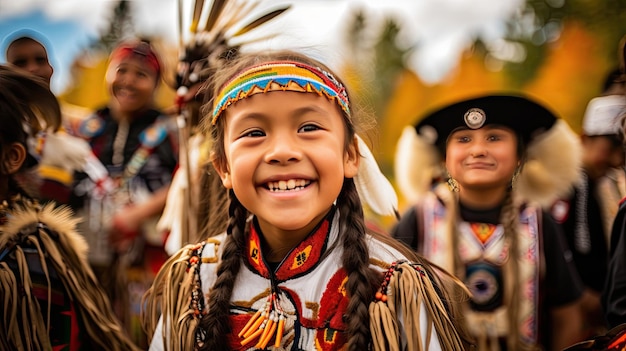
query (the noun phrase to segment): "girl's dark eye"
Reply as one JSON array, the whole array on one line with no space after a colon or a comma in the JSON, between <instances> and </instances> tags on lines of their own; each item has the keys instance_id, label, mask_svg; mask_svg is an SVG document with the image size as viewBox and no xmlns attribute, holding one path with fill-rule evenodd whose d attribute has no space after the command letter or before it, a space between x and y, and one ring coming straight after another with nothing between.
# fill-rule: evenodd
<instances>
[{"instance_id":1,"label":"girl's dark eye","mask_svg":"<svg viewBox=\"0 0 626 351\"><path fill-rule=\"evenodd\" d=\"M466 143L470 141L470 138L465 136L462 136L457 138L458 142L462 143Z\"/></svg>"},{"instance_id":2,"label":"girl's dark eye","mask_svg":"<svg viewBox=\"0 0 626 351\"><path fill-rule=\"evenodd\" d=\"M242 135L245 137L261 137L265 135L262 131L258 130L252 130Z\"/></svg>"},{"instance_id":3,"label":"girl's dark eye","mask_svg":"<svg viewBox=\"0 0 626 351\"><path fill-rule=\"evenodd\" d=\"M320 128L319 126L312 124L308 124L303 126L297 131L302 132L309 132L319 130Z\"/></svg>"}]
</instances>

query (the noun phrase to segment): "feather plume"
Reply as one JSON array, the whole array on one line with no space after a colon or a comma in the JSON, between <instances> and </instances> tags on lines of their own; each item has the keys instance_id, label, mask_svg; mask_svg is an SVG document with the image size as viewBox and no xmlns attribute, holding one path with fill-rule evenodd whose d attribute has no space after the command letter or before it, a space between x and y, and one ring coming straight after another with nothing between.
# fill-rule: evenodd
<instances>
[{"instance_id":1,"label":"feather plume","mask_svg":"<svg viewBox=\"0 0 626 351\"><path fill-rule=\"evenodd\" d=\"M544 207L550 206L556 199L565 195L570 191L572 186L580 177L582 155L582 148L579 137L564 120L558 120L553 127L529 144L527 151L527 159L524 165L515 185L516 198L522 201L533 201Z\"/></svg>"},{"instance_id":2,"label":"feather plume","mask_svg":"<svg viewBox=\"0 0 626 351\"><path fill-rule=\"evenodd\" d=\"M430 190L433 182L442 177L441 159L438 151L434 146L418 136L413 126L406 126L397 144L394 163L395 171L395 178L402 195L411 203L417 202Z\"/></svg>"},{"instance_id":3,"label":"feather plume","mask_svg":"<svg viewBox=\"0 0 626 351\"><path fill-rule=\"evenodd\" d=\"M41 157L40 164L64 169L71 173L83 170L85 164L88 157L91 153L91 149L88 143L84 140L61 131L53 134L52 132L45 134L44 148Z\"/></svg>"},{"instance_id":4,"label":"feather plume","mask_svg":"<svg viewBox=\"0 0 626 351\"><path fill-rule=\"evenodd\" d=\"M179 24L181 48L182 52L181 63L177 72L176 85L172 88L177 89L183 86L188 88L197 83L205 81L215 70L219 69L223 59L231 59L236 55L242 45L273 37L268 35L263 38L247 39L245 43L233 43L234 38L245 34L270 21L291 7L287 5L254 17L250 20L251 15L263 1L255 0L213 0L210 7L204 27L199 23L205 12L203 7L207 7L208 1L202 0L197 0L193 3L192 22L190 27L191 35L189 41L184 41L182 32L183 24ZM181 4L179 1L179 21L182 21L181 11ZM245 18L248 22L243 23Z\"/></svg>"},{"instance_id":5,"label":"feather plume","mask_svg":"<svg viewBox=\"0 0 626 351\"><path fill-rule=\"evenodd\" d=\"M359 165L358 174L354 177L354 181L360 196L369 207L375 212L382 215L393 215L398 217L398 199L395 190L389 181L381 171L372 153L361 137L357 135L358 147L361 158Z\"/></svg>"}]
</instances>

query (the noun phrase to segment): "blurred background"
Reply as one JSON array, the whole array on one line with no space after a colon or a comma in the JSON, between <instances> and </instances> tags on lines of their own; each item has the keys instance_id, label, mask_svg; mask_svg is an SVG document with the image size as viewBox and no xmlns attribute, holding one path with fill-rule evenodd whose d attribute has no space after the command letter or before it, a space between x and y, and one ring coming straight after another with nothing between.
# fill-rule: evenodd
<instances>
[{"instance_id":1,"label":"blurred background","mask_svg":"<svg viewBox=\"0 0 626 351\"><path fill-rule=\"evenodd\" d=\"M355 99L376 116L378 127L371 139L374 152L384 172L393 180L392 165L396 142L404 125L415 123L428 110L457 99L488 91L522 91L538 99L554 110L578 132L587 101L601 93L606 75L618 66L618 49L620 41L626 34L626 0L364 0L274 0L261 3L258 8L261 13L285 4L292 4L290 9L241 40L256 41L243 50L289 48L303 51L325 62L345 79ZM178 31L179 22L187 29L193 6L193 0L182 0L183 13L179 21L177 0L0 0L0 62L4 62L7 40L16 31L26 28L40 32L46 38L51 62L55 70L51 87L62 101L86 113L109 99L103 81L108 53L120 39L135 36L147 37L160 49L169 72L159 92L158 105L165 108L174 104L174 92L171 88L181 40L186 39Z\"/></svg>"}]
</instances>

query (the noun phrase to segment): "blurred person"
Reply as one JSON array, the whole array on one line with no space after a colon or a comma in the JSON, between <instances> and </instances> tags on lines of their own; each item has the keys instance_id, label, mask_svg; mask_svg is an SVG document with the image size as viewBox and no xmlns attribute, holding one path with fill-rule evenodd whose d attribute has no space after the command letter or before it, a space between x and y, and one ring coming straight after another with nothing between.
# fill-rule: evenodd
<instances>
[{"instance_id":1,"label":"blurred person","mask_svg":"<svg viewBox=\"0 0 626 351\"><path fill-rule=\"evenodd\" d=\"M68 207L58 207L52 203L42 205L36 197L37 173L33 171L37 166L42 153L48 152L49 146L37 147L38 132L42 130L56 131L62 122L59 104L44 82L14 68L0 65L0 286L0 300L2 304L2 330L0 334L0 350L139 350L124 333L119 321L112 312L109 300L87 263L88 249L84 239L76 230L77 219Z\"/></svg>"},{"instance_id":2,"label":"blurred person","mask_svg":"<svg viewBox=\"0 0 626 351\"><path fill-rule=\"evenodd\" d=\"M73 190L72 204L85 219L81 228L90 246L90 262L110 295L116 312L137 344L145 347L146 339L140 326L139 317L141 297L167 256L163 246L165 234L156 228L157 221L164 207L168 190L177 165L178 145L178 132L175 120L155 108L154 101L155 92L160 83L163 67L157 53L149 42L138 40L129 40L119 44L111 53L106 74L106 81L110 95L109 103L88 117L71 126L71 132L89 142L94 156L88 160L85 173L77 174Z\"/></svg>"},{"instance_id":3,"label":"blurred person","mask_svg":"<svg viewBox=\"0 0 626 351\"><path fill-rule=\"evenodd\" d=\"M68 135L61 127L60 131L47 135L47 142L57 150L55 155L46 155L45 159L40 161L37 169L40 175L40 182L38 196L39 201L53 201L57 203L65 204L69 203L74 172L85 160L81 160L78 165L68 161L72 159L85 158L89 152L89 146L81 140ZM40 33L27 29L23 29L14 32L5 38L6 46L5 56L8 64L31 74L36 77L41 78L49 89L54 70L50 62L47 46L49 47L48 40ZM61 103L62 118L66 121L69 111L81 110L79 107Z\"/></svg>"},{"instance_id":4,"label":"blurred person","mask_svg":"<svg viewBox=\"0 0 626 351\"><path fill-rule=\"evenodd\" d=\"M38 77L42 78L49 88L54 70L49 60L47 47L42 43L44 41L43 36L33 31L19 31L11 35L10 41L6 47L5 57L7 62L12 65L28 72Z\"/></svg>"},{"instance_id":5,"label":"blurred person","mask_svg":"<svg viewBox=\"0 0 626 351\"><path fill-rule=\"evenodd\" d=\"M621 202L611 230L609 259L607 275L604 288L602 295L602 304L604 308L604 315L609 327L616 328L620 325L626 323L626 198L622 198ZM622 83L626 82L626 35L621 40L619 49L620 67L620 71L621 75L619 79ZM622 127L622 131L626 136L626 113L621 116Z\"/></svg>"},{"instance_id":6,"label":"blurred person","mask_svg":"<svg viewBox=\"0 0 626 351\"><path fill-rule=\"evenodd\" d=\"M582 162L583 169L578 180L568 195L554 203L551 210L552 216L562 227L568 244L572 251L575 265L586 288L582 305L587 327L587 338L607 332L600 299L606 279L609 250L609 235L612 223L615 217L619 200L623 196L624 160L624 141L620 116L626 111L626 98L619 72L611 72L607 78L603 94L590 100L587 106L582 123L582 132L580 138L583 149Z\"/></svg>"},{"instance_id":7,"label":"blurred person","mask_svg":"<svg viewBox=\"0 0 626 351\"><path fill-rule=\"evenodd\" d=\"M478 351L509 350L559 350L580 340L582 320L578 305L583 290L562 233L541 206L566 191L577 176L580 160L580 146L575 134L566 123L540 104L522 95L493 94L474 97L446 105L429 113L414 126L406 127L398 143L395 160L396 179L405 198L413 204L392 230L391 235L464 281L473 296L461 305L464 324L476 341Z\"/></svg>"}]
</instances>

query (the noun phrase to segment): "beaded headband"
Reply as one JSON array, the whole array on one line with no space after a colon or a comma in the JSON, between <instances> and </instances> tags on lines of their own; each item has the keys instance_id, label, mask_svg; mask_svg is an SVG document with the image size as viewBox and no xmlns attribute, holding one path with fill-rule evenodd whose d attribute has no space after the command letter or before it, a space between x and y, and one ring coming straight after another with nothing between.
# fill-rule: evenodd
<instances>
[{"instance_id":1,"label":"beaded headband","mask_svg":"<svg viewBox=\"0 0 626 351\"><path fill-rule=\"evenodd\" d=\"M346 114L350 115L348 96L345 87L330 73L322 69L298 62L288 61L276 61L250 67L238 74L222 88L215 101L213 113L212 124L215 124L221 113L233 103L255 94L273 91L284 91L313 92L325 97L331 101L336 101Z\"/></svg>"}]
</instances>

